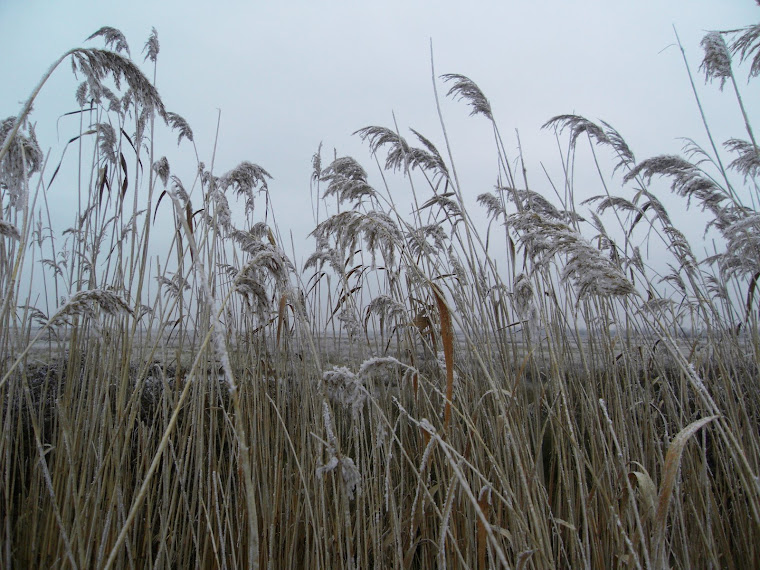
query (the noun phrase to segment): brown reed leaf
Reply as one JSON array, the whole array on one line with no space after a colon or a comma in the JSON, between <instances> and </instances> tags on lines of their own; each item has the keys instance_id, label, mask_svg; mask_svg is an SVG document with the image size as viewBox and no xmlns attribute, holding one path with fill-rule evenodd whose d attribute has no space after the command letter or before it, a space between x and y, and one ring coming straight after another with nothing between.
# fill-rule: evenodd
<instances>
[{"instance_id":1,"label":"brown reed leaf","mask_svg":"<svg viewBox=\"0 0 760 570\"><path fill-rule=\"evenodd\" d=\"M527 563L536 551L536 549L531 549L522 552L519 554L517 563L516 570L521 570L526 567Z\"/></svg>"},{"instance_id":2,"label":"brown reed leaf","mask_svg":"<svg viewBox=\"0 0 760 570\"><path fill-rule=\"evenodd\" d=\"M752 308L754 297L755 292L757 287L758 279L760 279L760 272L756 272L750 280L750 284L748 290L746 302L746 307L745 322L746 324L749 320Z\"/></svg>"},{"instance_id":3,"label":"brown reed leaf","mask_svg":"<svg viewBox=\"0 0 760 570\"><path fill-rule=\"evenodd\" d=\"M104 189L107 185L110 194L110 185L108 181L108 164L106 163L103 167L99 169L98 198L98 203L102 205L102 198Z\"/></svg>"},{"instance_id":4,"label":"brown reed leaf","mask_svg":"<svg viewBox=\"0 0 760 570\"><path fill-rule=\"evenodd\" d=\"M282 329L287 317L286 313L287 309L287 297L284 293L279 300L278 315L278 320L276 338L276 345L279 350L280 347L280 342Z\"/></svg>"},{"instance_id":5,"label":"brown reed leaf","mask_svg":"<svg viewBox=\"0 0 760 570\"><path fill-rule=\"evenodd\" d=\"M655 549L655 561L660 560L664 563L665 559L664 545L665 539L665 528L668 509L673 492L684 448L689 439L701 428L719 417L714 415L693 422L680 431L673 439L666 454L663 472L663 476L660 487L655 515L653 538Z\"/></svg>"},{"instance_id":6,"label":"brown reed leaf","mask_svg":"<svg viewBox=\"0 0 760 570\"><path fill-rule=\"evenodd\" d=\"M121 197L123 201L128 187L128 174L126 160L123 154L124 153L120 153L120 162L124 177L121 190Z\"/></svg>"},{"instance_id":7,"label":"brown reed leaf","mask_svg":"<svg viewBox=\"0 0 760 570\"><path fill-rule=\"evenodd\" d=\"M487 530L482 520L478 516L477 521L477 539L478 561L478 568L486 568L487 538ZM485 485L481 490L478 499L478 505L483 513L485 519L488 517L491 503L491 488Z\"/></svg>"},{"instance_id":8,"label":"brown reed leaf","mask_svg":"<svg viewBox=\"0 0 760 570\"><path fill-rule=\"evenodd\" d=\"M422 335L431 328L432 324L429 318L425 312L421 311L420 310L414 318L411 324L417 328Z\"/></svg>"},{"instance_id":9,"label":"brown reed leaf","mask_svg":"<svg viewBox=\"0 0 760 570\"><path fill-rule=\"evenodd\" d=\"M444 430L448 430L451 414L451 406L453 394L454 362L454 338L452 320L451 315L443 294L437 286L431 282L430 285L436 300L440 317L441 325L441 336L445 359L447 383L446 388L446 402L444 412Z\"/></svg>"},{"instance_id":10,"label":"brown reed leaf","mask_svg":"<svg viewBox=\"0 0 760 570\"><path fill-rule=\"evenodd\" d=\"M638 488L644 504L644 514L648 519L652 519L655 514L657 495L657 489L650 475L645 471L636 471L629 473L629 479L637 484Z\"/></svg>"}]
</instances>

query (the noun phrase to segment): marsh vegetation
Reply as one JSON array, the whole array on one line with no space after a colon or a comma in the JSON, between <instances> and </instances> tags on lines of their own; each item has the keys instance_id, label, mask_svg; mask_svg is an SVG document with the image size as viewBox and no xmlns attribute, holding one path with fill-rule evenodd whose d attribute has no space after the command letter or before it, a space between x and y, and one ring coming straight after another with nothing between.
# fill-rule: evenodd
<instances>
[{"instance_id":1,"label":"marsh vegetation","mask_svg":"<svg viewBox=\"0 0 760 570\"><path fill-rule=\"evenodd\" d=\"M707 121L704 147L689 142L683 155L639 159L614 126L573 115L554 116L544 127L556 132L565 178L548 194L531 187L520 156L510 156L488 99L473 81L462 75L435 76L436 98L453 97L494 135L497 187L477 197L491 224L474 224L448 144L444 115L439 136L375 126L356 131L387 176L385 186L372 186L366 169L353 157L313 157L313 178L303 181L315 204L314 252L297 268L268 201L270 174L251 161L220 174L213 156L200 160L191 124L165 107L154 85L159 46L155 30L135 60L122 33L105 27L88 39L106 46L73 49L56 61L17 116L0 122L0 357L0 567L91 568L385 568L482 567L551 568L745 567L760 558L760 344L756 288L760 271L759 152L739 87L743 77L760 75L760 26L705 36L701 71L746 118L746 131L723 143L712 139ZM30 109L46 80L64 62L80 81L72 114L79 123L62 157L46 154L35 136ZM666 187L707 213L716 251L705 260L688 242L657 196ZM594 162L605 193L581 204L573 198L576 154ZM182 150L195 158L195 172L174 172L153 139L158 129L172 129ZM56 232L47 193L65 184L77 197L67 230ZM169 247L158 251L156 217L172 223Z\"/></svg>"}]
</instances>

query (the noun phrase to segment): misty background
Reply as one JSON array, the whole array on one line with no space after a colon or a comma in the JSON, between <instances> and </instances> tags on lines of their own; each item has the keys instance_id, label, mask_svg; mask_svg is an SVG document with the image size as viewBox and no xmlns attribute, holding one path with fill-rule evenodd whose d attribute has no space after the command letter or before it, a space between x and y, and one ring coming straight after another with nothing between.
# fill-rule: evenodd
<instances>
[{"instance_id":1,"label":"misty background","mask_svg":"<svg viewBox=\"0 0 760 570\"><path fill-rule=\"evenodd\" d=\"M298 268L313 250L315 241L307 235L316 225L314 194L311 188L312 158L321 143L323 168L336 156L353 156L367 169L371 185L382 191L384 183L374 159L354 131L369 125L388 126L411 140L410 126L427 137L447 156L432 88L431 42L436 74L457 73L470 77L488 97L512 162L518 158L518 131L530 188L557 204L552 184L562 189L562 158L568 141L540 127L554 115L571 113L610 123L623 135L639 161L658 154L681 154L685 136L706 147L707 140L673 27L678 31L716 141L743 135L743 120L730 92L708 84L697 70L703 54L698 44L707 30L744 27L760 18L760 8L751 0L648 0L624 3L598 0L515 2L324 2L143 2L115 3L0 0L0 40L5 56L0 59L0 114L14 117L49 65L72 46L103 47L102 39L84 40L103 25L118 28L127 36L133 58L150 78L154 71L141 50L154 26L160 43L155 82L167 109L184 117L192 127L200 159L209 167L216 147L214 174L222 175L245 159L263 167L273 176L268 186L276 223ZM472 215L486 224L485 211L474 203L477 196L494 188L498 171L492 128L483 117L469 117L470 108L445 96L448 86L438 79L438 90L455 163ZM43 153L50 151L45 180L61 160L66 142L79 132L79 115L64 115L79 108L73 95L79 82L64 62L43 89L31 115ZM654 180L653 185L677 226L683 228L698 255L706 218L668 190L669 182ZM178 148L175 134L166 126L156 138L156 158L166 155L172 171L189 189L197 171L196 155L186 141ZM575 170L575 203L604 192L587 145L580 143ZM71 175L58 177L49 194L54 225L71 226L76 200ZM399 176L388 175L388 184L401 215L412 212L410 185ZM614 161L603 153L599 156L612 193L630 197L634 190L611 176ZM154 234L167 246L171 238L170 207L166 204ZM757 86L741 84L751 115L758 95ZM76 155L69 150L61 168L76 169ZM704 248L712 248L708 234Z\"/></svg>"}]
</instances>

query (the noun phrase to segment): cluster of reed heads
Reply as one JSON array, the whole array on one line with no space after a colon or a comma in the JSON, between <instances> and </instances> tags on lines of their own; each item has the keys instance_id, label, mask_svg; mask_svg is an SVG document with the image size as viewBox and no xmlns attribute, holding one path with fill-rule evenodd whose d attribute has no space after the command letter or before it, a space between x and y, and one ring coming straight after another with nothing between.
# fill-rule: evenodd
<instances>
[{"instance_id":1,"label":"cluster of reed heads","mask_svg":"<svg viewBox=\"0 0 760 570\"><path fill-rule=\"evenodd\" d=\"M188 122L166 109L155 87L159 43L155 29L145 45L141 71L120 31L104 27L88 38L106 47L75 48L54 62L17 116L0 122L0 567L131 568L388 568L475 567L558 568L741 567L760 558L760 340L756 289L760 271L760 152L740 92L742 63L752 79L760 73L759 25L705 36L701 70L745 116L746 132L720 145L703 114L706 146L690 142L682 155L638 159L612 125L573 115L557 115L543 126L556 133L565 178L548 194L530 186L521 155L509 157L490 103L475 83L463 75L432 75L441 122L440 144L412 129L409 141L396 129L372 126L356 131L388 176L378 188L355 158L341 156L324 166L320 150L313 156L314 252L298 268L274 220L267 170L249 161L218 174L215 156L202 163ZM467 206L468 182L457 177L437 89L443 86L494 134L497 185ZM31 104L61 63L69 61L79 82L69 121L79 125L57 157L43 151L31 123ZM700 258L659 199L666 184L687 203L708 213L714 253ZM194 153L196 171L175 173L153 143L157 132L168 127L178 135L177 145ZM603 194L577 204L574 197L575 152L595 163ZM53 191L78 196L72 221L50 214ZM174 224L168 250L156 251L157 217ZM482 207L491 222L483 232L469 213Z\"/></svg>"}]
</instances>

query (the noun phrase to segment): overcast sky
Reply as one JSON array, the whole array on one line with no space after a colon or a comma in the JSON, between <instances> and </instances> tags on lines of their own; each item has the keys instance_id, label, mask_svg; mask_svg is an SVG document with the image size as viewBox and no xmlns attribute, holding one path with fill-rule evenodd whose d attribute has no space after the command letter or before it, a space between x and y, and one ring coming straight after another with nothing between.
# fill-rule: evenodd
<instances>
[{"instance_id":1,"label":"overcast sky","mask_svg":"<svg viewBox=\"0 0 760 570\"><path fill-rule=\"evenodd\" d=\"M160 45L157 85L167 108L182 115L193 127L202 161L210 163L219 108L222 114L215 173L221 174L245 159L261 165L274 176L270 189L281 233L293 232L300 261L313 249L306 236L313 226L309 194L312 155L323 141L326 165L333 152L358 158L379 185L376 168L354 131L369 124L393 127L393 112L404 135L411 126L444 148L433 96L429 44L434 43L436 73L460 73L471 77L489 97L511 158L516 157L515 129L519 129L533 190L549 191L542 163L551 174L561 172L555 139L539 127L555 114L574 113L610 122L623 134L639 159L658 154L680 152L683 136L707 144L680 53L673 45L675 24L695 73L701 57L699 42L706 30L742 27L760 20L760 9L753 0L585 0L386 2L141 1L112 2L0 0L0 115L15 115L50 63L69 48L80 46L102 47L102 40L84 43L85 38L105 24L125 33L136 61L153 26L157 29ZM465 194L471 198L492 189L497 173L491 130L483 117L468 117L469 110L462 102L444 101L443 110ZM57 117L77 108L74 98L76 83L67 64L60 68L37 101L33 115L43 149L51 148L51 161L59 159L63 143L78 131L77 120ZM747 136L728 90L722 94L699 75L696 79L718 139ZM190 184L196 169L190 146L177 149L175 136L167 134L157 152L169 156L172 172ZM751 114L756 108L758 89L742 81ZM590 178L586 197L602 191ZM393 187L402 203L408 186ZM56 189L64 200L67 188ZM670 208L684 204L676 198Z\"/></svg>"}]
</instances>

